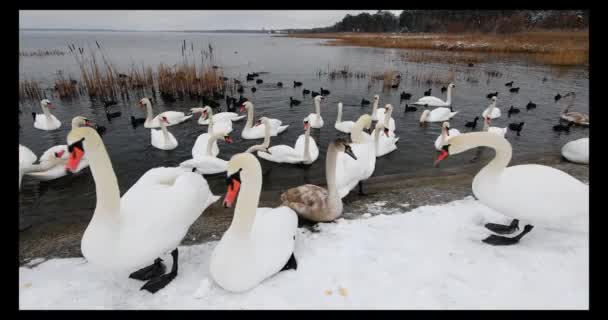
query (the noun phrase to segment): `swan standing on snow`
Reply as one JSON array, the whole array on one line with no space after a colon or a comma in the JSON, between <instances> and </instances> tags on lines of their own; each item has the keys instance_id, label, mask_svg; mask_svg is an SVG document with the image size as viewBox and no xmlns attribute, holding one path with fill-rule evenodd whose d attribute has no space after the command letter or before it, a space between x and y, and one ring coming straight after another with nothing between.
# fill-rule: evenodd
<instances>
[{"instance_id":1,"label":"swan standing on snow","mask_svg":"<svg viewBox=\"0 0 608 320\"><path fill-rule=\"evenodd\" d=\"M338 102L338 111L337 118L335 124L335 129L339 131L345 133L350 133L355 122L353 121L342 121L342 112L343 106L342 102Z\"/></svg>"},{"instance_id":2,"label":"swan standing on snow","mask_svg":"<svg viewBox=\"0 0 608 320\"><path fill-rule=\"evenodd\" d=\"M253 128L254 112L254 105L249 101L247 101L242 104L240 111L243 112L247 111L247 121L245 126L243 129L241 134L243 139L258 139L264 137L264 129L265 125L257 125ZM270 129L271 127L270 136L276 136L286 130L289 125L282 125L282 121L277 119L269 118L270 124Z\"/></svg>"},{"instance_id":3,"label":"swan standing on snow","mask_svg":"<svg viewBox=\"0 0 608 320\"><path fill-rule=\"evenodd\" d=\"M441 151L444 144L451 138L455 136L460 135L460 131L457 129L450 129L450 125L449 122L443 122L442 127L441 133L436 140L434 144L435 148L437 151Z\"/></svg>"},{"instance_id":4,"label":"swan standing on snow","mask_svg":"<svg viewBox=\"0 0 608 320\"><path fill-rule=\"evenodd\" d=\"M258 151L257 156L263 159L274 162L279 163L304 164L310 164L317 160L319 153L319 151L315 141L310 135L311 125L306 121L304 121L304 127L305 133L299 136L293 148L287 145L278 145L271 147L264 151ZM269 119L262 117L259 121L263 122L265 126L268 126Z\"/></svg>"},{"instance_id":5,"label":"swan standing on snow","mask_svg":"<svg viewBox=\"0 0 608 320\"><path fill-rule=\"evenodd\" d=\"M486 131L500 136L503 137L506 135L508 128L506 127L502 128L498 127L490 127L491 121L492 120L488 117L486 118L484 118L484 126L482 130L482 131Z\"/></svg>"},{"instance_id":6,"label":"swan standing on snow","mask_svg":"<svg viewBox=\"0 0 608 320\"><path fill-rule=\"evenodd\" d=\"M166 111L161 113L154 118L150 100L147 98L142 98L139 102L139 106L146 109L146 119L144 123L144 128L157 128L161 127L160 117L165 117L169 121L168 126L176 125L191 118L193 115L186 115L182 112L172 111Z\"/></svg>"},{"instance_id":7,"label":"swan standing on snow","mask_svg":"<svg viewBox=\"0 0 608 320\"><path fill-rule=\"evenodd\" d=\"M496 107L497 99L496 95L491 98L492 99L492 103L482 112L482 117L485 118L489 117L489 118L493 119L497 118L501 116L501 112L499 108Z\"/></svg>"},{"instance_id":8,"label":"swan standing on snow","mask_svg":"<svg viewBox=\"0 0 608 320\"><path fill-rule=\"evenodd\" d=\"M306 117L303 119L308 122L312 128L319 128L323 127L324 122L321 116L320 109L320 101L324 99L323 95L319 95L313 98L315 106L315 113L311 113Z\"/></svg>"},{"instance_id":9,"label":"swan standing on snow","mask_svg":"<svg viewBox=\"0 0 608 320\"><path fill-rule=\"evenodd\" d=\"M447 100L445 101L433 96L426 96L419 99L415 102L412 104L415 105L434 107L451 107L451 97L452 89L456 87L454 83L450 83L447 88Z\"/></svg>"},{"instance_id":10,"label":"swan standing on snow","mask_svg":"<svg viewBox=\"0 0 608 320\"><path fill-rule=\"evenodd\" d=\"M168 120L165 116L160 116L161 130L151 129L151 142L152 146L162 150L172 150L178 147L178 142L174 136L174 135L169 132L166 127L170 124Z\"/></svg>"},{"instance_id":11,"label":"swan standing on snow","mask_svg":"<svg viewBox=\"0 0 608 320\"><path fill-rule=\"evenodd\" d=\"M339 196L336 184L336 164L338 153L343 152L355 160L356 156L345 139L337 139L328 145L325 168L327 189L315 185L309 184L289 189L285 192L281 194L282 205L289 207L295 211L299 216L311 221L320 222L325 222L332 221L341 216L343 209L343 204Z\"/></svg>"},{"instance_id":12,"label":"swan standing on snow","mask_svg":"<svg viewBox=\"0 0 608 320\"><path fill-rule=\"evenodd\" d=\"M399 137L395 137L393 133L392 137L390 134L390 130L381 123L377 123L373 133L374 135L375 156L380 157L385 155L397 149L396 145L399 140Z\"/></svg>"},{"instance_id":13,"label":"swan standing on snow","mask_svg":"<svg viewBox=\"0 0 608 320\"><path fill-rule=\"evenodd\" d=\"M50 113L49 108L55 109L55 106L47 99L42 99L40 103L43 114L38 114L32 113L34 120L34 127L41 130L48 130L46 131L58 129L61 125L61 123L55 116Z\"/></svg>"},{"instance_id":14,"label":"swan standing on snow","mask_svg":"<svg viewBox=\"0 0 608 320\"><path fill-rule=\"evenodd\" d=\"M178 246L192 224L210 204L216 201L219 197L212 194L206 180L201 175L178 168L154 168L147 171L121 198L116 176L104 144L97 132L91 127L74 128L67 137L70 155L65 169L75 170L84 155L88 157L96 191L96 206L91 220L82 237L81 250L88 264L112 271L128 271L154 263L131 274L131 278L148 282L141 288L153 293L164 287L178 275ZM159 257L172 249L173 264L170 273L164 274L166 268Z\"/></svg>"},{"instance_id":15,"label":"swan standing on snow","mask_svg":"<svg viewBox=\"0 0 608 320\"><path fill-rule=\"evenodd\" d=\"M362 181L366 180L372 175L375 168L376 159L373 141L370 135L363 132L363 129L370 129L372 121L370 115L364 114L359 117L350 134L352 142L350 146L352 150L357 156L356 160L343 153L339 153L338 156L336 171L337 172L336 181L340 198L345 197L355 186L359 185L359 193L364 196Z\"/></svg>"},{"instance_id":16,"label":"swan standing on snow","mask_svg":"<svg viewBox=\"0 0 608 320\"><path fill-rule=\"evenodd\" d=\"M241 153L233 156L228 163L227 174L228 187L224 202L224 207L231 207L238 195L237 201L232 222L211 254L209 270L212 279L221 287L232 292L242 292L252 289L269 277L283 270L297 269L297 262L294 255L295 241L298 222L297 214L291 209L285 206L274 208L258 208L260 194L262 187L262 170L259 162L251 153Z\"/></svg>"},{"instance_id":17,"label":"swan standing on snow","mask_svg":"<svg viewBox=\"0 0 608 320\"><path fill-rule=\"evenodd\" d=\"M582 138L580 139L574 140L567 143L563 146L561 150L561 154L568 160L572 162L585 164L589 164L589 138Z\"/></svg>"},{"instance_id":18,"label":"swan standing on snow","mask_svg":"<svg viewBox=\"0 0 608 320\"><path fill-rule=\"evenodd\" d=\"M515 219L525 218L531 222L575 230L588 230L589 200L589 187L585 184L568 174L552 167L535 164L518 165L507 167L512 157L512 148L510 143L503 137L485 132L475 132L464 134L451 138L436 160L435 165L449 156L458 154L473 148L482 146L491 148L495 150L495 156L488 164L477 173L472 182L472 189L475 196L483 204L505 215ZM492 235L482 241L494 245L511 245L516 243L528 232L532 229L533 225L526 225L523 232L512 238L502 236ZM510 225L486 224L486 228L501 234L512 233L517 227L518 221L514 220Z\"/></svg>"},{"instance_id":19,"label":"swan standing on snow","mask_svg":"<svg viewBox=\"0 0 608 320\"><path fill-rule=\"evenodd\" d=\"M215 132L209 139L207 146L206 153L185 161L179 164L180 167L185 168L196 169L196 171L202 174L215 174L225 172L227 167L227 161L219 158L213 154L213 145L217 146L217 140L222 137L226 143L232 143L232 139L227 132Z\"/></svg>"},{"instance_id":20,"label":"swan standing on snow","mask_svg":"<svg viewBox=\"0 0 608 320\"><path fill-rule=\"evenodd\" d=\"M565 108L560 114L560 118L569 122L572 122L579 125L585 126L589 126L589 115L584 113L572 111L568 111L573 104L576 95L574 92L570 92L563 97L569 97L568 101Z\"/></svg>"},{"instance_id":21,"label":"swan standing on snow","mask_svg":"<svg viewBox=\"0 0 608 320\"><path fill-rule=\"evenodd\" d=\"M246 117L246 115L239 116L236 112L222 112L214 114L209 106L205 106L204 108L198 107L189 109L191 113L204 113L205 108L209 108L208 114L213 117L213 119L217 122L231 121L234 122L240 121ZM203 125L208 125L210 121L210 117L205 118L202 115L198 120L198 124Z\"/></svg>"}]
</instances>

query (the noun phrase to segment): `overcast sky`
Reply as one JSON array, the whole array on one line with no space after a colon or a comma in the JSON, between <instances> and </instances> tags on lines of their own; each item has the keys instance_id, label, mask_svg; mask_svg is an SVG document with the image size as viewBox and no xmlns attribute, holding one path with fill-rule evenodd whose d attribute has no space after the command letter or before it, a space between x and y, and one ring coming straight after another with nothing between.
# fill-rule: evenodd
<instances>
[{"instance_id":1,"label":"overcast sky","mask_svg":"<svg viewBox=\"0 0 608 320\"><path fill-rule=\"evenodd\" d=\"M86 29L117 29L140 30L177 30L204 29L208 30L221 29L253 29L308 28L329 26L342 19L347 13L356 14L363 12L374 13L378 10L278 10L274 11L264 10L254 11L248 10L125 10L24 10L19 12L19 22L20 28L63 28ZM402 10L389 10L398 15Z\"/></svg>"}]
</instances>

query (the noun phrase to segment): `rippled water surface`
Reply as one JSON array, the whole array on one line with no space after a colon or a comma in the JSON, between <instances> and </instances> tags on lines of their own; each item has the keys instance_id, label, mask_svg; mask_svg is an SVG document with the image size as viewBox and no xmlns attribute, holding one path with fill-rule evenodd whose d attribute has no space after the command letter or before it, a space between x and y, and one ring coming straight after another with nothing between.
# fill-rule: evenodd
<instances>
[{"instance_id":1,"label":"rippled water surface","mask_svg":"<svg viewBox=\"0 0 608 320\"><path fill-rule=\"evenodd\" d=\"M326 124L321 130L313 129L312 135L320 147L320 158L309 167L276 164L261 160L264 173L263 189L279 191L305 183L324 183L324 160L328 142L340 134L333 127L339 101L344 103L343 120L355 120L364 112L371 113L371 106L360 107L361 98L370 99L375 94L380 94L380 106L390 102L395 108L396 134L401 137L396 151L377 160L374 175L410 173L431 167L436 154L433 144L440 131L439 122L422 128L417 123L422 111L403 113L405 102L400 102L399 93L404 90L413 94L414 100L430 87L434 96L445 98L439 89L446 84L430 85L417 83L411 78L421 74L454 72L456 88L453 93L453 108L460 113L451 120L451 127L466 133L464 123L479 115L489 103L486 93L500 91L498 105L504 115L493 122L494 126L504 127L513 122L526 121L520 138L510 131L507 136L513 147L513 157L517 159L535 154L557 153L565 142L589 135L588 129L575 128L568 134L558 134L551 129L557 123L563 104L554 102L554 95L573 90L577 95L573 110L588 112L588 71L578 68L562 71L513 59L475 64L472 68L466 65L403 63L400 58L401 50L319 45L322 40L273 37L266 35L140 32L59 32L21 31L20 36L20 50L52 49L66 50L66 42L85 47L98 41L115 65L126 70L132 63L155 66L161 62L171 65L181 61L180 45L183 40L191 41L200 46L213 45L217 64L222 67L226 76L242 79L248 71L268 72L261 75L264 84L247 83L244 95L255 104L256 117L264 115L280 119L291 126L287 131L271 140L271 145L284 144L292 145L303 131L301 119L315 110L311 98L302 96L302 88L318 91L321 86L331 91L323 103L321 113ZM198 125L194 119L169 128L179 142L179 147L171 151L162 151L150 146L150 129L130 126L129 116L144 117L144 112L136 106L140 96L130 96L129 100L120 100L114 109L123 115L108 122L101 103L84 97L71 100L50 99L58 106L52 112L62 123L61 128L52 132L34 129L31 112L41 113L38 100L21 102L19 141L39 156L52 145L65 144L72 117L81 114L106 127L107 131L103 137L123 194L148 169L160 166L175 166L191 157L191 149L198 135L206 132L207 127ZM89 219L95 204L95 187L88 168L81 173L49 182L39 182L25 176L20 193L20 217L29 223L57 223ZM20 79L44 79L50 88L57 70L79 77L78 66L71 55L41 57L21 57L20 62ZM400 71L403 75L399 89L383 90L381 82L370 85L369 79L332 80L316 74L319 68L326 69L328 65L349 65L352 71L375 72L391 69ZM245 121L234 124L233 144L219 142L220 158L227 159L262 140L244 140L239 137ZM153 103L154 114L168 110L185 111L201 103L187 99L168 102L158 98ZM435 171L439 176L443 169L458 166L472 159L474 151L465 155L451 158ZM214 193L224 194L224 176L207 177ZM518 94L510 93L504 83L513 80L520 89ZM522 108L521 113L508 118L506 112L510 105ZM301 106L289 107L289 96L302 100ZM538 108L526 113L525 106L530 101L536 102ZM292 89L293 80L304 82L303 87ZM488 76L488 71L500 71L498 78ZM279 89L275 84L281 80L286 86ZM251 85L257 86L257 92L251 93ZM224 110L226 102L219 100ZM478 130L483 126L479 120Z\"/></svg>"}]
</instances>

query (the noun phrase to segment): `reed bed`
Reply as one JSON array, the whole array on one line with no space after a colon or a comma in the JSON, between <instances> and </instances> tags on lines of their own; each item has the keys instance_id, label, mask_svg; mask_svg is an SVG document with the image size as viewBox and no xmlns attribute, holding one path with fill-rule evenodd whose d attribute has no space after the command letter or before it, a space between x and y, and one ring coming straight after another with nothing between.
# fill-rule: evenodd
<instances>
[{"instance_id":1,"label":"reed bed","mask_svg":"<svg viewBox=\"0 0 608 320\"><path fill-rule=\"evenodd\" d=\"M64 76L62 71L59 71L55 82L54 89L60 98L69 98L78 96L81 92L80 87L75 79L74 80L70 74L67 78Z\"/></svg>"},{"instance_id":2,"label":"reed bed","mask_svg":"<svg viewBox=\"0 0 608 320\"><path fill-rule=\"evenodd\" d=\"M451 70L447 72L441 71L435 71L415 74L411 76L411 80L416 83L421 84L423 83L429 85L442 85L440 84L446 85L452 82L454 82L455 78L455 71Z\"/></svg>"},{"instance_id":3,"label":"reed bed","mask_svg":"<svg viewBox=\"0 0 608 320\"><path fill-rule=\"evenodd\" d=\"M374 72L370 74L370 78L368 87L372 86L374 82L378 82L381 81L384 88L392 87L391 86L400 82L400 73L394 70L386 70L383 72Z\"/></svg>"},{"instance_id":4,"label":"reed bed","mask_svg":"<svg viewBox=\"0 0 608 320\"><path fill-rule=\"evenodd\" d=\"M41 100L46 97L43 91L40 86L39 82L32 80L19 80L19 100L30 99Z\"/></svg>"},{"instance_id":5,"label":"reed bed","mask_svg":"<svg viewBox=\"0 0 608 320\"><path fill-rule=\"evenodd\" d=\"M367 78L367 73L359 71L352 71L349 65L333 66L328 65L326 70L319 69L317 72L318 77L325 75L332 80L340 79L357 78Z\"/></svg>"},{"instance_id":6,"label":"reed bed","mask_svg":"<svg viewBox=\"0 0 608 320\"><path fill-rule=\"evenodd\" d=\"M423 52L417 51L415 52L410 52L401 54L401 59L403 62L426 63L443 63L452 64L463 63L468 64L473 63L478 63L486 61L488 57L488 53L468 52L451 52L447 53L445 52L431 51Z\"/></svg>"},{"instance_id":7,"label":"reed bed","mask_svg":"<svg viewBox=\"0 0 608 320\"><path fill-rule=\"evenodd\" d=\"M23 50L19 52L19 56L22 57L35 57L54 56L61 56L65 55L65 52L61 50L55 49L46 50L42 49L37 49L39 50Z\"/></svg>"}]
</instances>

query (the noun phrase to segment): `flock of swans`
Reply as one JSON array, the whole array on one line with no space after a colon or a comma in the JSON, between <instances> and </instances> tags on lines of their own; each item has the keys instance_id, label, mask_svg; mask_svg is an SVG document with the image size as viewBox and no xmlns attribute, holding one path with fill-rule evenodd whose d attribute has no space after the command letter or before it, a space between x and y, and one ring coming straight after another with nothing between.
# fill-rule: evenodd
<instances>
[{"instance_id":1,"label":"flock of swans","mask_svg":"<svg viewBox=\"0 0 608 320\"><path fill-rule=\"evenodd\" d=\"M227 188L223 203L224 207L231 207L236 203L232 222L213 251L209 264L210 276L220 287L233 292L242 292L253 288L269 277L283 270L297 269L295 246L299 217L316 222L330 222L341 216L343 209L342 198L358 186L363 194L363 184L374 172L377 158L396 150L399 139L394 132L396 127L391 104L378 109L379 95L374 95L371 114L364 113L354 121L342 121L342 103L338 103L338 115L335 125L336 130L350 135L350 139L339 138L329 143L325 162L326 188L310 184L290 188L280 195L281 205L275 208L258 207L262 184L262 169L257 157L277 163L310 164L318 159L319 149L310 131L324 126L321 110L322 94L314 97L315 112L302 119L303 131L293 146L285 145L270 146L270 139L288 129L281 120L265 117L255 120L253 102L245 101L241 106L241 115L234 112L213 113L210 107L192 108L189 113L167 111L154 116L150 100L144 97L138 104L147 111L144 127L151 129L151 145L166 150L174 149L179 144L168 128L188 120L196 113L201 113L198 124L208 126L208 131L198 136L192 149L192 158L181 163L176 167L160 167L149 169L121 198L115 172L103 141L89 119L79 116L72 119L72 129L67 137L67 145L54 146L42 155L38 164L36 155L20 144L20 182L24 174L43 179L53 179L89 167L96 187L96 207L81 242L82 253L89 263L110 270L133 271L128 277L146 282L141 289L154 293L163 288L178 275L178 246L190 227L208 207L221 198L212 193L203 174L226 173ZM435 164L468 150L482 146L494 149L496 153L493 159L475 175L472 185L473 194L484 204L514 220L508 225L488 223L485 227L494 233L483 242L493 245L514 245L532 229L532 223L585 230L588 222L588 186L566 173L551 167L535 164L508 166L512 155L511 144L504 138L506 129L491 127L491 120L501 116L494 95L491 105L483 111L484 129L479 132L462 133L447 122L457 114L452 107L451 94L455 86L452 82L447 88L447 100L428 96L420 98L414 105L425 106L419 123L442 122L441 133L433 145L439 151ZM251 147L227 160L218 158L219 151L218 140L232 144L233 124L246 118L246 123L241 135L243 139L264 139L262 143ZM44 114L36 115L34 126L42 130L54 130L62 125L50 112L51 102L45 99L40 102ZM583 162L588 161L588 145L577 140L564 146L567 157ZM169 273L159 257L170 251L174 260ZM519 218L527 222L523 231L515 237L506 237L519 228ZM580 159L583 148L587 148L587 160Z\"/></svg>"}]
</instances>

